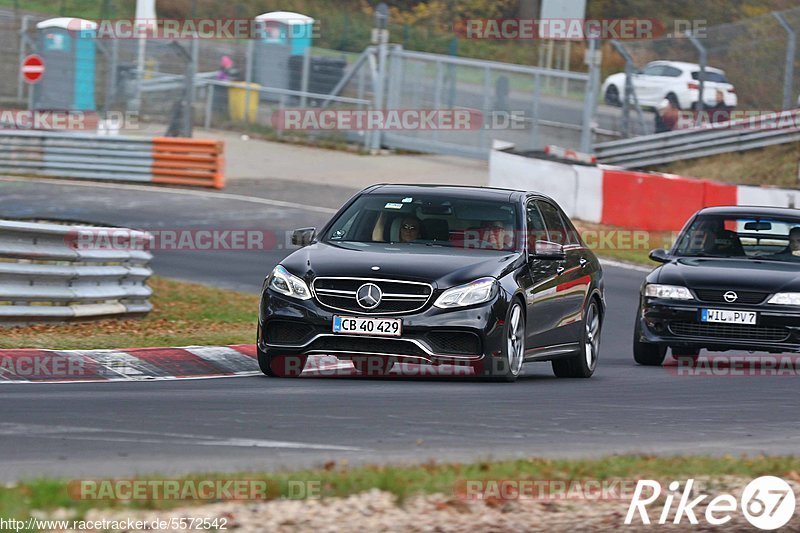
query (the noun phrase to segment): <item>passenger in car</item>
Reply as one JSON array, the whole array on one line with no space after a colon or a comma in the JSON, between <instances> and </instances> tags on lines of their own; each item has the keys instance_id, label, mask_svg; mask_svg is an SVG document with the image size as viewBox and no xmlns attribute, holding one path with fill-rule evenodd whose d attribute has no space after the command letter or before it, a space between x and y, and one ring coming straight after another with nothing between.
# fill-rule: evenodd
<instances>
[{"instance_id":1,"label":"passenger in car","mask_svg":"<svg viewBox=\"0 0 800 533\"><path fill-rule=\"evenodd\" d=\"M411 242L419 239L421 226L420 220L414 216L407 216L403 218L400 227L400 242Z\"/></svg>"},{"instance_id":2,"label":"passenger in car","mask_svg":"<svg viewBox=\"0 0 800 533\"><path fill-rule=\"evenodd\" d=\"M786 259L790 259L794 261L800 261L800 226L791 229L789 233L789 244L784 250L775 254L776 258Z\"/></svg>"}]
</instances>

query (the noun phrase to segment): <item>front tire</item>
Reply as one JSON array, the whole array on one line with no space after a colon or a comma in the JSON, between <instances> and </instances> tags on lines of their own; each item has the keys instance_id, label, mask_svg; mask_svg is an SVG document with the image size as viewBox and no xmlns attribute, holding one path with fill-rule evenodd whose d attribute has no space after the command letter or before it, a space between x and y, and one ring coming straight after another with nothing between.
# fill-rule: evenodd
<instances>
[{"instance_id":1,"label":"front tire","mask_svg":"<svg viewBox=\"0 0 800 533\"><path fill-rule=\"evenodd\" d=\"M282 378L294 378L300 376L306 364L307 356L291 355L270 356L261 350L257 348L257 355L259 367L263 374L269 377Z\"/></svg>"},{"instance_id":2,"label":"front tire","mask_svg":"<svg viewBox=\"0 0 800 533\"><path fill-rule=\"evenodd\" d=\"M597 301L592 299L584 312L583 333L581 344L581 353L573 357L552 360L553 373L560 378L588 378L592 376L597 366L602 325L602 319Z\"/></svg>"},{"instance_id":3,"label":"front tire","mask_svg":"<svg viewBox=\"0 0 800 533\"><path fill-rule=\"evenodd\" d=\"M526 332L525 321L525 311L523 305L515 298L510 306L506 318L503 331L504 341L501 358L495 358L487 354L483 360L473 366L476 374L480 377L491 381L508 382L515 382L519 375L524 361Z\"/></svg>"},{"instance_id":4,"label":"front tire","mask_svg":"<svg viewBox=\"0 0 800 533\"><path fill-rule=\"evenodd\" d=\"M640 341L641 332L639 322L638 318L634 333L633 346L634 359L636 363L645 366L661 366L665 358L667 347L662 345L652 343L648 343Z\"/></svg>"}]
</instances>

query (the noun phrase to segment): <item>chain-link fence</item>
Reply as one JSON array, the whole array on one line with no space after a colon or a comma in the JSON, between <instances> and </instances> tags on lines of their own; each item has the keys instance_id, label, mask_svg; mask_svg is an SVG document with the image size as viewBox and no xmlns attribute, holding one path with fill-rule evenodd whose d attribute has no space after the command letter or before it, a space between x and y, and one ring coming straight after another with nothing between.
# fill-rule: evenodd
<instances>
[{"instance_id":1,"label":"chain-link fence","mask_svg":"<svg viewBox=\"0 0 800 533\"><path fill-rule=\"evenodd\" d=\"M738 102L737 109L744 110L769 111L798 107L798 96L800 92L800 47L792 46L791 40L800 34L800 7L785 11L767 14L733 23L713 26L701 26L694 33L694 43L686 34L650 40L628 41L621 43L630 55L636 68L642 69L647 63L657 60L681 61L697 64L702 63L701 54L705 54L706 66L724 70L728 81L734 86ZM632 119L633 134L649 133L653 131L637 131L636 121ZM706 94L705 99L712 98Z\"/></svg>"}]
</instances>

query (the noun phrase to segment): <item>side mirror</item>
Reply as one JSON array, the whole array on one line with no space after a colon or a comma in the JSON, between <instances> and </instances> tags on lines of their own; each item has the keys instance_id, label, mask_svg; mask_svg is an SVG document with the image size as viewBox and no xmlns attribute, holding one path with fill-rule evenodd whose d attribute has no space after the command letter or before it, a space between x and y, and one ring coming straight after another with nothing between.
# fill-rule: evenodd
<instances>
[{"instance_id":1,"label":"side mirror","mask_svg":"<svg viewBox=\"0 0 800 533\"><path fill-rule=\"evenodd\" d=\"M534 245L534 250L532 255L536 258L541 259L564 259L566 256L563 245L549 241L537 240Z\"/></svg>"},{"instance_id":2,"label":"side mirror","mask_svg":"<svg viewBox=\"0 0 800 533\"><path fill-rule=\"evenodd\" d=\"M292 233L291 241L293 245L300 246L306 246L312 242L316 235L316 228L312 227L305 228L295 229Z\"/></svg>"},{"instance_id":3,"label":"side mirror","mask_svg":"<svg viewBox=\"0 0 800 533\"><path fill-rule=\"evenodd\" d=\"M661 263L668 263L671 259L669 253L665 249L659 248L660 249L655 249L650 252L649 257L653 261Z\"/></svg>"}]
</instances>

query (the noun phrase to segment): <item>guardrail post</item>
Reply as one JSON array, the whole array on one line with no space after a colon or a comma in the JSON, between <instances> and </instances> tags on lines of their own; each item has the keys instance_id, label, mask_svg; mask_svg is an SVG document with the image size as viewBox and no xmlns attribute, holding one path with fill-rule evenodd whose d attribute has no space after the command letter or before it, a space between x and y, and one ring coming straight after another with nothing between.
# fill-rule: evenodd
<instances>
[{"instance_id":1,"label":"guardrail post","mask_svg":"<svg viewBox=\"0 0 800 533\"><path fill-rule=\"evenodd\" d=\"M796 107L792 102L792 95L794 60L796 49L796 33L788 23L782 12L772 12L772 14L778 21L787 33L788 40L785 61L783 96L783 110L792 109Z\"/></svg>"}]
</instances>

